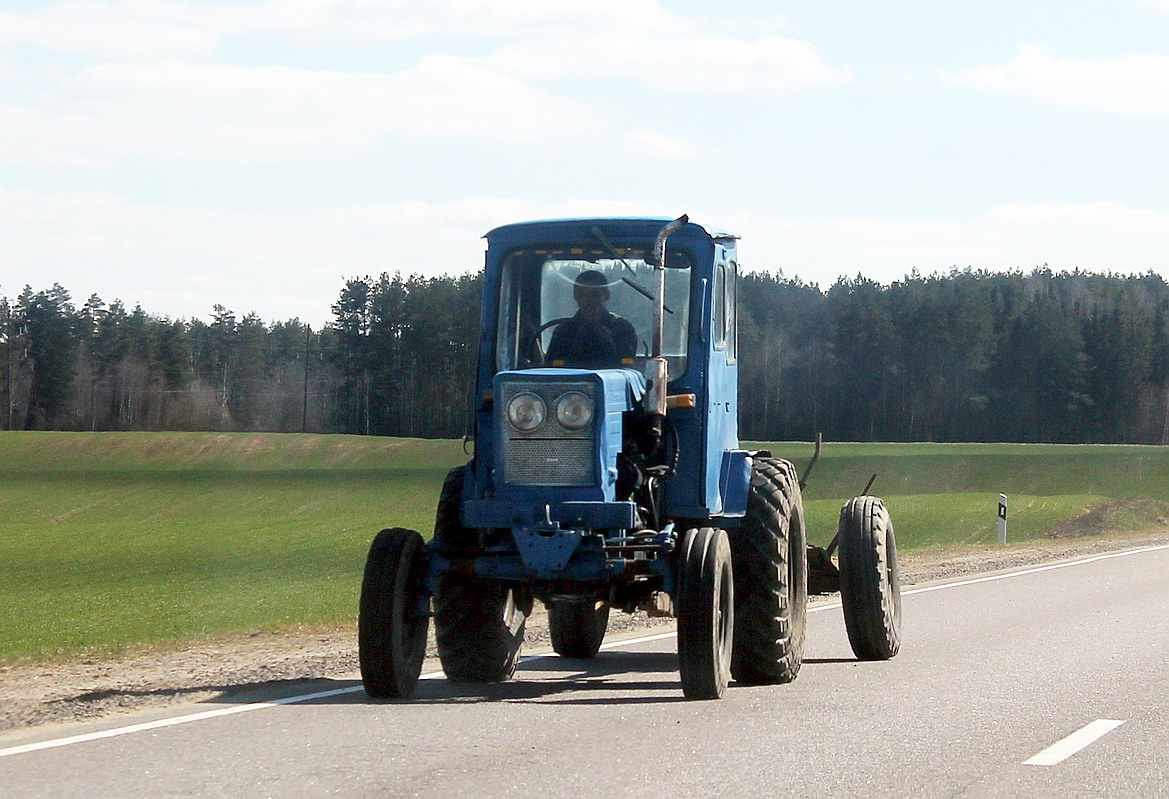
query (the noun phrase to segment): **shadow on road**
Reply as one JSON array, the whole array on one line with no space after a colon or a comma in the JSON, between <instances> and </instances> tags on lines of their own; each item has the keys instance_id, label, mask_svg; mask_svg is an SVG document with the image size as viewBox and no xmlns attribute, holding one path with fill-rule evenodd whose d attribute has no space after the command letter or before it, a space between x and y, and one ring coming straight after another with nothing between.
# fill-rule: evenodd
<instances>
[{"instance_id":1,"label":"shadow on road","mask_svg":"<svg viewBox=\"0 0 1169 799\"><path fill-rule=\"evenodd\" d=\"M374 700L365 694L356 680L325 679L291 682L279 681L265 685L250 685L207 700L208 704L277 701L292 696L340 691L344 693L294 701L298 704L452 704L519 701L550 701L579 703L624 704L682 701L676 652L610 652L589 660L568 659L552 655L539 655L522 660L511 680L500 683L457 683L441 677L420 680L413 698L406 700ZM605 692L604 696L563 698L570 693ZM289 690L295 685L295 695Z\"/></svg>"},{"instance_id":2,"label":"shadow on road","mask_svg":"<svg viewBox=\"0 0 1169 799\"><path fill-rule=\"evenodd\" d=\"M607 704L620 704L675 701L681 698L677 672L677 654L672 652L610 652L601 652L596 658L585 660L562 658L554 655L538 656L521 661L512 680L501 683L458 683L443 679L420 681L415 697L408 702L428 704L554 700L558 703L578 703L585 701ZM596 696L587 700L580 698L562 698L567 694L580 692L605 692L606 696ZM371 702L363 693L358 693L350 701ZM663 694L646 696L647 691Z\"/></svg>"},{"instance_id":3,"label":"shadow on road","mask_svg":"<svg viewBox=\"0 0 1169 799\"><path fill-rule=\"evenodd\" d=\"M147 689L117 688L94 690L50 700L47 705L66 705L91 703L96 706L106 705L136 707L142 704L134 700L147 700L147 706L152 699L164 704L187 699L199 702L214 703L218 702L233 703L260 701L272 701L286 696L330 689L355 682L326 679L291 678L241 683L211 684L199 684L182 687L164 687Z\"/></svg>"},{"instance_id":4,"label":"shadow on road","mask_svg":"<svg viewBox=\"0 0 1169 799\"><path fill-rule=\"evenodd\" d=\"M296 704L460 704L490 702L530 702L556 704L601 705L641 704L686 701L681 693L677 654L673 652L635 652L607 651L590 660L569 659L550 654L533 656L521 661L512 680L500 683L457 683L441 677L420 680L414 697L408 700L371 699L361 690L359 681L332 679L302 680L281 680L237 686L203 687L198 691L219 690L223 692L205 702L231 704L272 701L279 702L307 694L333 694L306 699L295 699ZM804 665L844 664L858 662L853 658L807 658Z\"/></svg>"}]
</instances>

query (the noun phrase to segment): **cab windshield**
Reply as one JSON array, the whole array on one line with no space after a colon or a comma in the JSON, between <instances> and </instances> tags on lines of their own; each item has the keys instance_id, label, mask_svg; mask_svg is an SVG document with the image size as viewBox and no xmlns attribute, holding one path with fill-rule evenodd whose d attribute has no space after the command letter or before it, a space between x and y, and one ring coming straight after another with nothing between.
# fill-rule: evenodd
<instances>
[{"instance_id":1,"label":"cab windshield","mask_svg":"<svg viewBox=\"0 0 1169 799\"><path fill-rule=\"evenodd\" d=\"M589 368L640 368L651 353L654 304L651 298L657 278L656 271L645 259L646 250L618 248L615 254L583 248L531 249L514 251L504 260L496 357L498 371L558 366ZM691 268L690 258L683 252L671 250L666 257L663 353L668 362L670 380L680 376L685 371Z\"/></svg>"}]
</instances>

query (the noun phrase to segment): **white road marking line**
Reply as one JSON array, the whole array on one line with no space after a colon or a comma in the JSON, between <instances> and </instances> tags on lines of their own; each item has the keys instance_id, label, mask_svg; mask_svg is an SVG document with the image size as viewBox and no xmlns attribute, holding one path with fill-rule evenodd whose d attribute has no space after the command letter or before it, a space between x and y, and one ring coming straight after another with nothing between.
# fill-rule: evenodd
<instances>
[{"instance_id":1,"label":"white road marking line","mask_svg":"<svg viewBox=\"0 0 1169 799\"><path fill-rule=\"evenodd\" d=\"M811 613L818 612L840 608L842 608L842 603L838 601L826 604L819 604L812 606L806 608L806 613Z\"/></svg>"},{"instance_id":2,"label":"white road marking line","mask_svg":"<svg viewBox=\"0 0 1169 799\"><path fill-rule=\"evenodd\" d=\"M350 687L294 696L270 701L238 705L121 727L18 746L0 749L0 757L31 752L162 728L283 705L309 701L352 693L361 690L361 686Z\"/></svg>"},{"instance_id":3,"label":"white road marking line","mask_svg":"<svg viewBox=\"0 0 1169 799\"><path fill-rule=\"evenodd\" d=\"M152 730L275 707L352 694L364 690L361 685L292 696L269 701L243 704L99 731L0 749L0 757L22 754ZM664 639L676 635L672 632L616 641L601 646L604 650ZM420 675L420 679L437 679L445 676L441 669ZM547 657L551 655L537 655L523 658L520 663Z\"/></svg>"},{"instance_id":4,"label":"white road marking line","mask_svg":"<svg viewBox=\"0 0 1169 799\"><path fill-rule=\"evenodd\" d=\"M1049 766L1057 764L1080 751L1126 722L1121 720L1097 719L1079 730L1053 744L1024 762L1025 765L1044 766Z\"/></svg>"},{"instance_id":5,"label":"white road marking line","mask_svg":"<svg viewBox=\"0 0 1169 799\"><path fill-rule=\"evenodd\" d=\"M900 592L902 596L924 593L981 583L989 582L1092 563L1104 560L1169 549L1169 545L1159 545L1144 548L1098 555L1078 560L1038 567L1017 571L909 590Z\"/></svg>"},{"instance_id":6,"label":"white road marking line","mask_svg":"<svg viewBox=\"0 0 1169 799\"><path fill-rule=\"evenodd\" d=\"M654 634L637 638L620 640L602 644L600 649L605 650L618 648L633 644L651 642L671 638L676 636L676 631L670 631L664 633ZM548 655L540 655L539 657L548 657Z\"/></svg>"},{"instance_id":7,"label":"white road marking line","mask_svg":"<svg viewBox=\"0 0 1169 799\"><path fill-rule=\"evenodd\" d=\"M22 754L167 727L258 710L360 692L363 686L357 686L293 696L271 701L239 705L106 730L0 749L0 757ZM985 577L902 591L902 596L929 592L1027 575L1050 570L1091 563L1103 560L1154 551L1169 549L1169 544L1095 556L1085 559ZM602 645L601 649L611 649L670 638L677 634L672 631L648 636L616 641ZM839 602L807 608L808 614L842 607ZM442 671L421 674L420 679L436 679L444 676ZM536 655L523 661L548 657L553 655Z\"/></svg>"}]
</instances>

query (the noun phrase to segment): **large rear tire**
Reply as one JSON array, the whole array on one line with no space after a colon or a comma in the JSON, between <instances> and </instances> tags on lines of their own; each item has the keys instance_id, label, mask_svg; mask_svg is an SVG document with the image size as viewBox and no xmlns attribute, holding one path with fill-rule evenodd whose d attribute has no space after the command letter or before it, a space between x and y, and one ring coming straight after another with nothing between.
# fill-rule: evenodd
<instances>
[{"instance_id":1,"label":"large rear tire","mask_svg":"<svg viewBox=\"0 0 1169 799\"><path fill-rule=\"evenodd\" d=\"M469 574L448 572L440 578L434 601L436 641L442 668L450 680L462 682L498 682L508 680L516 669L525 635L526 611L517 601L517 592L505 583L479 578ZM435 538L442 544L453 547L475 546L477 537L474 531L462 525L459 512L463 494L464 468L459 467L448 474L441 493L436 514Z\"/></svg>"},{"instance_id":2,"label":"large rear tire","mask_svg":"<svg viewBox=\"0 0 1169 799\"><path fill-rule=\"evenodd\" d=\"M595 657L603 641L610 612L610 603L603 598L590 598L586 600L565 600L553 601L549 608L549 628L552 646L557 654L565 658L587 659Z\"/></svg>"},{"instance_id":3,"label":"large rear tire","mask_svg":"<svg viewBox=\"0 0 1169 799\"><path fill-rule=\"evenodd\" d=\"M442 578L435 600L435 623L438 652L446 677L457 682L501 682L510 679L516 669L524 640L526 617L517 603L515 592L502 582L446 575Z\"/></svg>"},{"instance_id":4,"label":"large rear tire","mask_svg":"<svg viewBox=\"0 0 1169 799\"><path fill-rule=\"evenodd\" d=\"M369 696L377 698L408 698L413 694L424 659L429 625L428 598L425 591L426 563L423 539L417 532L400 528L382 530L375 538L368 554L362 585L359 614L359 661L364 689Z\"/></svg>"},{"instance_id":5,"label":"large rear tire","mask_svg":"<svg viewBox=\"0 0 1169 799\"><path fill-rule=\"evenodd\" d=\"M735 629L731 673L737 681L753 684L787 683L795 679L802 664L806 625L807 579L806 537L802 499L795 468L789 461L757 456L753 465L746 516L730 536L735 582Z\"/></svg>"},{"instance_id":6,"label":"large rear tire","mask_svg":"<svg viewBox=\"0 0 1169 799\"><path fill-rule=\"evenodd\" d=\"M691 699L720 699L729 683L734 629L734 582L731 560L731 550L725 531L715 528L700 528L686 531L678 564L678 624L677 635L681 682L684 695Z\"/></svg>"},{"instance_id":7,"label":"large rear tire","mask_svg":"<svg viewBox=\"0 0 1169 799\"><path fill-rule=\"evenodd\" d=\"M901 621L901 604L899 568L893 524L884 503L878 498L870 496L852 498L843 508L840 516L838 553L841 577L840 590L847 632L853 652L860 660L886 660L896 655L899 649Z\"/></svg>"}]
</instances>

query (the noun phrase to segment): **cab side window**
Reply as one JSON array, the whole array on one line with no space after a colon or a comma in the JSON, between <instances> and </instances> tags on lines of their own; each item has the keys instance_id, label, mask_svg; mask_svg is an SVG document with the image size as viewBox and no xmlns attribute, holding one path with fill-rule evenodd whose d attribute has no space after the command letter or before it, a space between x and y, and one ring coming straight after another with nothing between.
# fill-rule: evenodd
<instances>
[{"instance_id":1,"label":"cab side window","mask_svg":"<svg viewBox=\"0 0 1169 799\"><path fill-rule=\"evenodd\" d=\"M727 272L725 263L719 263L716 267L713 289L712 306L713 313L712 318L712 336L715 349L721 350L727 348Z\"/></svg>"},{"instance_id":2,"label":"cab side window","mask_svg":"<svg viewBox=\"0 0 1169 799\"><path fill-rule=\"evenodd\" d=\"M726 328L726 345L728 362L734 363L737 358L737 322L736 318L737 304L737 264L731 260L726 271L725 283L726 287L725 291L726 303L724 313Z\"/></svg>"}]
</instances>

